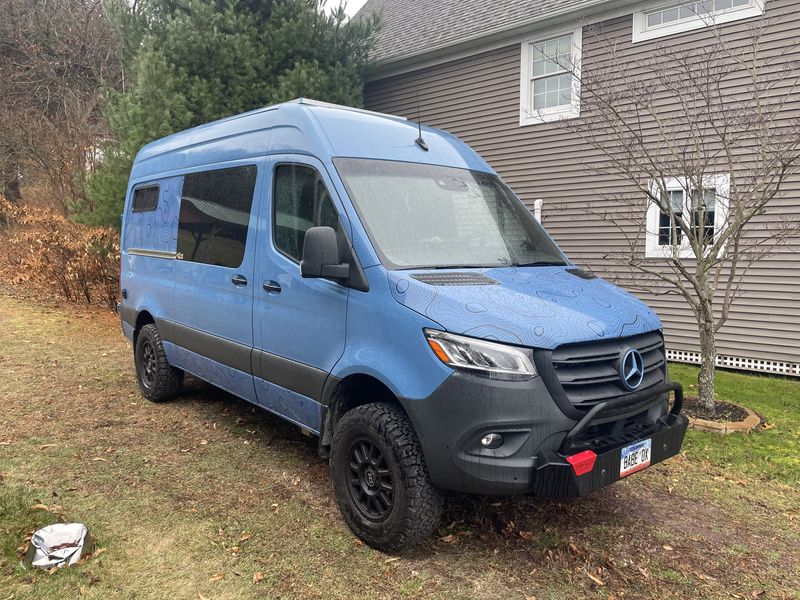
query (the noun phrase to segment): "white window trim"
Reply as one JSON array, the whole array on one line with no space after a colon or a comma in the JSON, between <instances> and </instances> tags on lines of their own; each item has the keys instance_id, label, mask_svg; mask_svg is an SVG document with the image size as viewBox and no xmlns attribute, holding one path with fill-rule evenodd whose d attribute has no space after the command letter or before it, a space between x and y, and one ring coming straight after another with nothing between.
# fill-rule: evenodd
<instances>
[{"instance_id":1,"label":"white window trim","mask_svg":"<svg viewBox=\"0 0 800 600\"><path fill-rule=\"evenodd\" d=\"M580 72L582 45L582 24L572 29L547 31L537 34L535 38L521 42L520 98L520 126L551 122L580 116ZM532 86L533 46L537 41L555 38L572 33L572 54L574 66L572 85L571 102L569 106L533 110L533 101Z\"/></svg>"},{"instance_id":2,"label":"white window trim","mask_svg":"<svg viewBox=\"0 0 800 600\"><path fill-rule=\"evenodd\" d=\"M688 238L684 233L681 238L681 245L658 245L660 207L649 198L646 216L645 253L645 258L671 258L675 256L674 250L677 250L677 258L693 258L694 254L690 246ZM725 227L729 216L730 174L704 175L703 182L703 188L716 188L714 229L715 235ZM667 191L683 190L685 198L688 198L687 190L691 191L687 177L671 177L664 180ZM689 213L691 207L685 201L683 209L683 218L690 222L691 215ZM659 189L654 180L650 185L653 195L659 195ZM724 246L720 251L720 256L725 251Z\"/></svg>"},{"instance_id":3,"label":"white window trim","mask_svg":"<svg viewBox=\"0 0 800 600\"><path fill-rule=\"evenodd\" d=\"M764 0L755 0L752 6L731 9L703 16L697 15L690 19L669 25L661 25L651 28L647 27L647 14L659 10L685 4L690 0L685 0L681 2L672 2L650 7L645 10L640 10L633 13L633 27L632 42L637 43L704 28L715 25L719 25L744 19L763 15L765 10Z\"/></svg>"}]
</instances>

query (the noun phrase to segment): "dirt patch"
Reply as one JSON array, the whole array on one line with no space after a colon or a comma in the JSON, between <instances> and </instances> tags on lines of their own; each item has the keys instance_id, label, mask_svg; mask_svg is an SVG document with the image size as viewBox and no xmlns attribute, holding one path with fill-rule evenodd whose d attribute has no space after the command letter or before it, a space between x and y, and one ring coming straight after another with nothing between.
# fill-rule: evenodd
<instances>
[{"instance_id":1,"label":"dirt patch","mask_svg":"<svg viewBox=\"0 0 800 600\"><path fill-rule=\"evenodd\" d=\"M748 417L748 412L742 408L729 402L720 400L716 401L714 411L708 410L697 397L689 396L684 398L684 402L682 412L688 416L697 419L702 419L717 422L737 422L742 421Z\"/></svg>"}]
</instances>

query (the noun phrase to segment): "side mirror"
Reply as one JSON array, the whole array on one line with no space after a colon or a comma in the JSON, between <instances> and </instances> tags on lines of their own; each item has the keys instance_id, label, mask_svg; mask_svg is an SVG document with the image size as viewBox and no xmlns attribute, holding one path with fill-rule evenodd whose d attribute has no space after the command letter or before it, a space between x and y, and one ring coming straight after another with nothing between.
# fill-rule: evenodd
<instances>
[{"instance_id":1,"label":"side mirror","mask_svg":"<svg viewBox=\"0 0 800 600\"><path fill-rule=\"evenodd\" d=\"M325 278L337 280L347 280L350 276L350 264L340 262L336 233L333 228L326 226L310 227L305 233L302 260L300 265L302 278Z\"/></svg>"}]
</instances>

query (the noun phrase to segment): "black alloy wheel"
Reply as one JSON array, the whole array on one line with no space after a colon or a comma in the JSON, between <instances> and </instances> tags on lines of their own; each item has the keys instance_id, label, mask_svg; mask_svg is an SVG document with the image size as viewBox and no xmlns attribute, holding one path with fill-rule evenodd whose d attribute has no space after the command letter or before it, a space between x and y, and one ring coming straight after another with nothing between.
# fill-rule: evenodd
<instances>
[{"instance_id":1,"label":"black alloy wheel","mask_svg":"<svg viewBox=\"0 0 800 600\"><path fill-rule=\"evenodd\" d=\"M154 402L163 402L173 399L179 395L182 387L184 372L170 365L166 356L157 326L151 323L143 326L139 331L136 337L134 352L134 357L137 379L142 394L148 399Z\"/></svg>"},{"instance_id":2,"label":"black alloy wheel","mask_svg":"<svg viewBox=\"0 0 800 600\"><path fill-rule=\"evenodd\" d=\"M332 481L337 502L347 524L358 537L374 548L389 552L396 552L429 536L437 528L444 504L444 495L431 483L422 449L411 421L400 406L386 403L368 403L351 409L342 416L336 424L332 441L331 464Z\"/></svg>"},{"instance_id":3,"label":"black alloy wheel","mask_svg":"<svg viewBox=\"0 0 800 600\"><path fill-rule=\"evenodd\" d=\"M144 387L151 388L155 385L157 365L155 351L150 340L145 340L140 347L139 373L140 379Z\"/></svg>"},{"instance_id":4,"label":"black alloy wheel","mask_svg":"<svg viewBox=\"0 0 800 600\"><path fill-rule=\"evenodd\" d=\"M359 438L353 442L348 453L351 472L350 483L350 492L355 504L365 517L374 521L383 521L391 512L394 501L394 487L391 472L380 449L367 438Z\"/></svg>"}]
</instances>

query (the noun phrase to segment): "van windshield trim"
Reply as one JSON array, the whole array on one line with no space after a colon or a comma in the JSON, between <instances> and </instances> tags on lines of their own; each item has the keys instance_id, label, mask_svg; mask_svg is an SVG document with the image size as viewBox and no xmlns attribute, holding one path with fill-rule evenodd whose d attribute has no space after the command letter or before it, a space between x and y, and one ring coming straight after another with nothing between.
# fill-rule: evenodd
<instances>
[{"instance_id":1,"label":"van windshield trim","mask_svg":"<svg viewBox=\"0 0 800 600\"><path fill-rule=\"evenodd\" d=\"M513 267L570 266L571 262L528 209L497 175L489 172L435 164L383 159L344 157L334 157L332 161L371 244L383 266L390 270L459 269L479 269ZM522 241L533 251L525 257L512 256L508 239L503 239L509 256L499 257L495 261L477 260L466 260L462 257L441 261L434 260L400 261L390 255L392 249L384 248L385 232L376 218L374 204L370 207L370 199L358 181L358 177L368 177L370 173L381 173L385 176L396 178L393 183L402 183L405 175L421 177L436 175L445 180L452 179L454 185L463 191L484 185L497 194L496 209L506 218L511 217L527 233L527 239ZM484 221L490 228L498 226L498 219ZM381 189L399 190L402 186L385 186ZM497 237L502 232L490 231ZM530 247L535 242L536 247Z\"/></svg>"}]
</instances>

